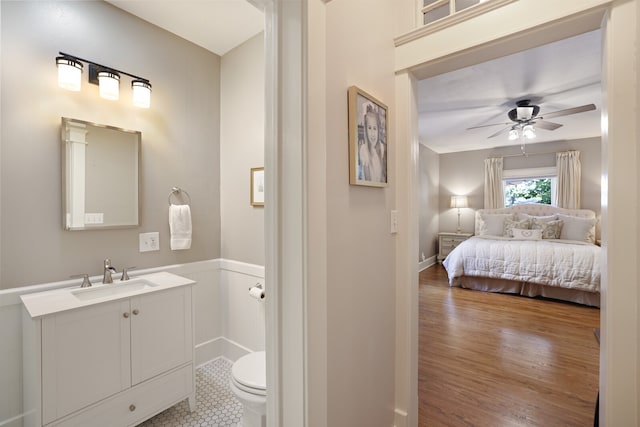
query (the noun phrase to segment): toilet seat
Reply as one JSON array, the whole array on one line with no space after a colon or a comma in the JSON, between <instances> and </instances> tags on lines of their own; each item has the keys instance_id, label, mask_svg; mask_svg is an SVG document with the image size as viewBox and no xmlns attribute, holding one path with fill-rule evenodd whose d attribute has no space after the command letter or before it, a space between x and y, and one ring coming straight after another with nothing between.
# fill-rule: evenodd
<instances>
[{"instance_id":1,"label":"toilet seat","mask_svg":"<svg viewBox=\"0 0 640 427\"><path fill-rule=\"evenodd\" d=\"M266 396L266 356L264 351L246 354L235 362L232 367L232 382L239 389L251 394L261 396Z\"/></svg>"}]
</instances>

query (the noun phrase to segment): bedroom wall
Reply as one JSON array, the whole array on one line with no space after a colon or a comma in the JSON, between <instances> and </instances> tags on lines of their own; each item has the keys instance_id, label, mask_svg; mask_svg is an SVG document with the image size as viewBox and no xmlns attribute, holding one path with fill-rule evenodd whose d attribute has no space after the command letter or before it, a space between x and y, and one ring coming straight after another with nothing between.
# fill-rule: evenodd
<instances>
[{"instance_id":1,"label":"bedroom wall","mask_svg":"<svg viewBox=\"0 0 640 427\"><path fill-rule=\"evenodd\" d=\"M437 236L439 229L439 188L440 184L439 155L420 143L419 150L419 182L420 186L419 193L419 251L418 256L421 267L425 267L432 263L428 260L437 255Z\"/></svg>"},{"instance_id":2,"label":"bedroom wall","mask_svg":"<svg viewBox=\"0 0 640 427\"><path fill-rule=\"evenodd\" d=\"M457 209L449 208L450 198L453 194L468 195L469 203L469 208L461 209L461 227L463 232L474 232L474 226L475 210L483 208L484 200L484 158L519 153L520 147L502 147L492 149L440 154L439 228L440 232L455 231L457 224ZM527 152L551 152L552 154L524 157L508 157L504 159L504 170L555 166L555 152L573 149L579 150L582 169L581 196L582 208L594 210L599 215L601 200L601 143L600 138L591 138L575 140L533 144L527 145Z\"/></svg>"},{"instance_id":3,"label":"bedroom wall","mask_svg":"<svg viewBox=\"0 0 640 427\"><path fill-rule=\"evenodd\" d=\"M124 12L105 2L3 1L1 7L1 157L1 226L0 289L67 279L71 274L101 274L103 259L110 258L118 269L133 265L143 268L213 259L220 257L219 160L219 95L220 57L187 41ZM142 131L141 175L142 226L134 228L115 230L63 231L61 216L60 124L62 116ZM98 86L87 84L88 64L85 64L81 92L71 92L58 87L55 60L59 50L149 78L153 86L151 108L145 110L131 106L130 78L122 77L120 101L109 101L98 97ZM168 208L167 198L173 185L188 190L192 203L193 239L191 250L171 251L169 247ZM141 253L138 249L138 233L160 232L160 251Z\"/></svg>"}]
</instances>

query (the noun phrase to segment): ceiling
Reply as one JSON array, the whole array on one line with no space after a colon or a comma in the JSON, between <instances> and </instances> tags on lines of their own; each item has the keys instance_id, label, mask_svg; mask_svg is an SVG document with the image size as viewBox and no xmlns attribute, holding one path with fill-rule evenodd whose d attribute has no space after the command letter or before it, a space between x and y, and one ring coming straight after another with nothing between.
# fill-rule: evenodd
<instances>
[{"instance_id":1,"label":"ceiling","mask_svg":"<svg viewBox=\"0 0 640 427\"><path fill-rule=\"evenodd\" d=\"M492 148L519 144L519 141L509 141L506 133L492 138L486 138L510 124L507 114L519 100L528 99L540 107L540 115L592 103L596 105L595 111L554 118L550 121L564 125L553 131L537 129L535 140L528 140L526 144L587 138L600 136L601 92L601 30L591 32L497 59L428 78L418 82L419 137L421 143L438 153L444 153ZM165 29L218 55L222 55L262 31L264 27L264 14L246 0L106 0L114 5L149 22ZM467 128L489 124L497 125L471 130Z\"/></svg>"},{"instance_id":2,"label":"ceiling","mask_svg":"<svg viewBox=\"0 0 640 427\"><path fill-rule=\"evenodd\" d=\"M106 0L110 3L144 20L167 30L216 54L221 56L262 31L264 27L264 14L246 0L147 0L143 1L123 0Z\"/></svg>"},{"instance_id":3,"label":"ceiling","mask_svg":"<svg viewBox=\"0 0 640 427\"><path fill-rule=\"evenodd\" d=\"M518 100L529 99L540 106L540 115L592 103L596 105L595 111L554 118L549 121L564 125L553 131L536 128L536 140L527 140L527 145L534 143L596 137L600 136L601 92L601 30L591 32L511 55L429 78L418 82L419 135L421 143L438 153L444 153L483 149L520 144L520 141L509 141L507 133L491 138L487 137L504 128L510 123L506 113L513 108ZM488 124L498 125L470 130L466 128Z\"/></svg>"}]
</instances>

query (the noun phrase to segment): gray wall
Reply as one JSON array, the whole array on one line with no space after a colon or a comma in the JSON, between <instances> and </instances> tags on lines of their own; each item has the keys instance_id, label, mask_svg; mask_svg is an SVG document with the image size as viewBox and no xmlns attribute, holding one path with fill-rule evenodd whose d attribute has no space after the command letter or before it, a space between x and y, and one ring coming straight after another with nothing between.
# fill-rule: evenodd
<instances>
[{"instance_id":1,"label":"gray wall","mask_svg":"<svg viewBox=\"0 0 640 427\"><path fill-rule=\"evenodd\" d=\"M104 2L3 2L1 6L2 89L1 98L1 212L0 289L64 279L75 273L100 274L103 258L110 258L118 268L134 265L142 268L216 258L220 256L219 101L220 57L130 15ZM62 116L142 131L142 226L134 229L95 231L63 231L61 215L60 126ZM108 101L98 97L98 88L86 82L87 64L84 72L81 92L70 92L58 87L55 60L59 50L148 78L153 85L151 109L145 110L131 106L130 78L122 77L120 101ZM183 187L190 193L194 235L191 249L184 251L169 250L168 209L167 196L173 186ZM138 253L138 233L160 231L160 252Z\"/></svg>"},{"instance_id":2,"label":"gray wall","mask_svg":"<svg viewBox=\"0 0 640 427\"><path fill-rule=\"evenodd\" d=\"M264 235L264 207L255 207L250 205L250 168L264 166L264 117L265 93L264 70L264 35L261 33L222 56L221 69L221 127L220 148L222 161L220 165L221 193L221 213L222 229L221 254L223 258L263 265L265 256Z\"/></svg>"},{"instance_id":3,"label":"gray wall","mask_svg":"<svg viewBox=\"0 0 640 427\"><path fill-rule=\"evenodd\" d=\"M325 76L326 80L313 80L308 115L313 119L326 114L324 129L318 132L325 139L315 141L315 129L309 131L311 148L309 181L310 188L319 189L308 196L310 218L323 217L326 221L326 291L327 347L316 350L327 355L327 426L393 426L395 337L395 236L390 233L390 211L395 207L395 131L393 119L388 121L388 187L382 188L349 185L348 126L347 89L354 84L385 103L391 112L395 111L394 45L393 37L397 34L389 22L395 15L399 2L389 0L377 2L371 7L371 0L351 0L326 2L326 26L318 32L310 31L310 37L322 37L317 44L326 46L326 52L320 48L309 51L313 65L324 68L316 74ZM310 235L314 234L314 227L325 225L310 221ZM316 170L322 163L324 170L315 175ZM325 149L321 154L315 145L319 144ZM310 269L318 265L314 258ZM326 82L324 94L319 93ZM317 56L326 54L324 61ZM313 20L322 18L313 14ZM315 102L323 99L327 104Z\"/></svg>"},{"instance_id":4,"label":"gray wall","mask_svg":"<svg viewBox=\"0 0 640 427\"><path fill-rule=\"evenodd\" d=\"M461 210L461 227L463 232L473 232L475 210L483 208L484 200L484 158L519 153L519 146L511 147L443 154L440 155L440 198L439 202L440 210L440 231L455 231L457 226L457 210L449 207L451 194L469 195L469 208ZM582 168L581 198L582 208L591 209L600 213L601 163L601 147L600 138L590 138L577 140L532 144L526 146L526 151L531 153L554 152L574 149L580 151L580 157ZM555 153L537 156L521 157L509 157L504 159L504 170L555 166Z\"/></svg>"},{"instance_id":5,"label":"gray wall","mask_svg":"<svg viewBox=\"0 0 640 427\"><path fill-rule=\"evenodd\" d=\"M439 204L440 166L439 155L430 149L420 143L419 162L420 186L419 194L420 199L419 204L420 208L419 215L419 262L437 255L437 243L439 228Z\"/></svg>"}]
</instances>

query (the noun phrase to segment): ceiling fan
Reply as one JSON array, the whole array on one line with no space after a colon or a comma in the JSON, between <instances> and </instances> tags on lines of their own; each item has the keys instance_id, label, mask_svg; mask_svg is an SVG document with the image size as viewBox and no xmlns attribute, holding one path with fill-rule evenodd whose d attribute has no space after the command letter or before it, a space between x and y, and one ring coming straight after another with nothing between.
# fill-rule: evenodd
<instances>
[{"instance_id":1,"label":"ceiling fan","mask_svg":"<svg viewBox=\"0 0 640 427\"><path fill-rule=\"evenodd\" d=\"M492 138L505 133L509 132L509 139L514 140L522 137L527 139L531 139L535 137L535 128L540 128L553 131L564 125L544 120L552 118L569 115L595 110L596 108L594 104L589 104L553 112L542 115L538 115L540 111L540 106L531 104L531 100L525 99L516 102L516 108L514 108L507 113L509 118L514 123L497 123L472 127L468 128L467 130L499 125L503 125L507 127L496 132L487 138Z\"/></svg>"}]
</instances>

